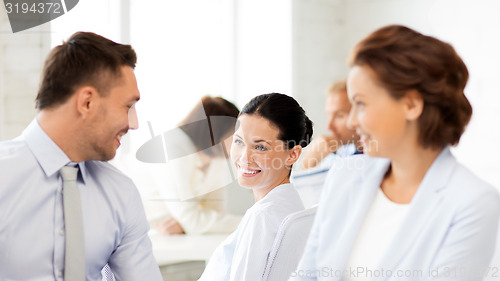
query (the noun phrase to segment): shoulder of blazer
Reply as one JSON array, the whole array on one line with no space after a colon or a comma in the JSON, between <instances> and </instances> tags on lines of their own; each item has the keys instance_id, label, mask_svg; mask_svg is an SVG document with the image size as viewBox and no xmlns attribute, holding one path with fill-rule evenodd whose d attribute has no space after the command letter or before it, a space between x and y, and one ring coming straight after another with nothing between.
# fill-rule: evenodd
<instances>
[{"instance_id":1,"label":"shoulder of blazer","mask_svg":"<svg viewBox=\"0 0 500 281\"><path fill-rule=\"evenodd\" d=\"M326 177L323 195L329 197L336 197L340 194L349 193L360 193L364 183L369 182L380 181L390 163L389 159L372 157L362 154L336 159Z\"/></svg>"},{"instance_id":2,"label":"shoulder of blazer","mask_svg":"<svg viewBox=\"0 0 500 281\"><path fill-rule=\"evenodd\" d=\"M452 173L446 186L446 191L449 197L454 199L466 202L477 202L488 199L496 201L500 206L500 197L498 189L481 179L473 173L466 167L457 161L456 166Z\"/></svg>"},{"instance_id":3,"label":"shoulder of blazer","mask_svg":"<svg viewBox=\"0 0 500 281\"><path fill-rule=\"evenodd\" d=\"M344 157L337 157L333 163L330 169L329 174L333 175L337 174L362 177L367 174L377 172L381 169L388 167L390 160L385 158L381 158L371 157L364 154L357 154L352 156Z\"/></svg>"}]
</instances>

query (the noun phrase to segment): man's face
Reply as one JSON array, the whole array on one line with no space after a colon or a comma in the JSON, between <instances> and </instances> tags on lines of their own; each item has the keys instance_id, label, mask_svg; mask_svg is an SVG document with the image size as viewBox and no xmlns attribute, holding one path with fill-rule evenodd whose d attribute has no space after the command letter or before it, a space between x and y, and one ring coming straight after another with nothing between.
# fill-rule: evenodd
<instances>
[{"instance_id":1,"label":"man's face","mask_svg":"<svg viewBox=\"0 0 500 281\"><path fill-rule=\"evenodd\" d=\"M336 92L334 93L330 93L327 98L326 108L325 108L328 115L328 128L332 133L332 134L337 140L341 145L354 142L358 137L354 129L348 128L347 123L347 119L351 106L347 96L347 93L343 92Z\"/></svg>"},{"instance_id":2,"label":"man's face","mask_svg":"<svg viewBox=\"0 0 500 281\"><path fill-rule=\"evenodd\" d=\"M134 104L139 100L140 96L134 72L131 67L125 66L121 70L122 77L117 81L115 86L110 89L108 94L104 96L99 96L98 111L91 123L92 125L89 129L89 134L92 136L88 138L90 146L91 159L104 161L111 160L115 156L117 148L121 145L121 137L126 134L129 129L138 129L138 122Z\"/></svg>"}]
</instances>

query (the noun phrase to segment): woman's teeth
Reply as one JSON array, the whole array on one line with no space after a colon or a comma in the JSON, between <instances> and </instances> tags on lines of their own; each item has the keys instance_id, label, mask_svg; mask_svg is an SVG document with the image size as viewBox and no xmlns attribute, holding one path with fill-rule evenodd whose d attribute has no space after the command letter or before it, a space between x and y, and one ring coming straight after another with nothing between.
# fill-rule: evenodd
<instances>
[{"instance_id":1,"label":"woman's teeth","mask_svg":"<svg viewBox=\"0 0 500 281\"><path fill-rule=\"evenodd\" d=\"M259 171L253 170L255 171L244 169L245 168L240 168L243 173L250 174L255 174Z\"/></svg>"}]
</instances>

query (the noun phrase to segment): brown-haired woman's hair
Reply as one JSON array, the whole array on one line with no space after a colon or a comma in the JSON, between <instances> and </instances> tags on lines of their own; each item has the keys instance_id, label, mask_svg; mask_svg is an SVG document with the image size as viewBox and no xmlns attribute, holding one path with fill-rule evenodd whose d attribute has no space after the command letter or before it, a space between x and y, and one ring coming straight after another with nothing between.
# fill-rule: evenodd
<instances>
[{"instance_id":1,"label":"brown-haired woman's hair","mask_svg":"<svg viewBox=\"0 0 500 281\"><path fill-rule=\"evenodd\" d=\"M368 66L373 70L382 86L386 89L393 98L398 99L403 97L411 90L417 90L424 101L423 111L418 120L419 132L419 143L424 147L439 148L449 145L454 145L458 143L462 134L472 115L472 107L463 92L469 76L467 68L452 46L433 37L424 35L404 26L392 25L377 30L356 45L351 54L348 61L350 66Z\"/></svg>"},{"instance_id":2,"label":"brown-haired woman's hair","mask_svg":"<svg viewBox=\"0 0 500 281\"><path fill-rule=\"evenodd\" d=\"M46 60L44 66L41 79L40 86L36 100L36 108L41 109L50 108L63 103L71 96L78 87L88 85L95 87L100 95L106 95L108 91L121 77L121 67L124 66L135 68L137 58L135 52L130 45L125 45L117 43L94 33L88 32L77 32L70 37L67 41L53 49Z\"/></svg>"},{"instance_id":3,"label":"brown-haired woman's hair","mask_svg":"<svg viewBox=\"0 0 500 281\"><path fill-rule=\"evenodd\" d=\"M233 134L236 122L239 112L238 108L232 103L220 97L216 97L204 96L201 100L179 124L179 128L183 130L191 140L198 151L203 151L210 156L215 157L224 157L224 151L213 146L222 142L229 134ZM213 149L206 150L211 147Z\"/></svg>"}]
</instances>

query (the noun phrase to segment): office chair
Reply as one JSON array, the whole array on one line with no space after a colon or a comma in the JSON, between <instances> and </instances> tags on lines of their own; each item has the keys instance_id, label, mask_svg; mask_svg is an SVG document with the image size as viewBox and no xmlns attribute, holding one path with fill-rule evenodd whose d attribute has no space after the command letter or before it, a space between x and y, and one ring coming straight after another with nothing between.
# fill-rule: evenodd
<instances>
[{"instance_id":1,"label":"office chair","mask_svg":"<svg viewBox=\"0 0 500 281\"><path fill-rule=\"evenodd\" d=\"M288 280L291 274L296 268L304 250L307 239L317 210L317 205L310 208L288 215L283 221L279 229L268 258L263 277L263 281L277 281Z\"/></svg>"}]
</instances>

